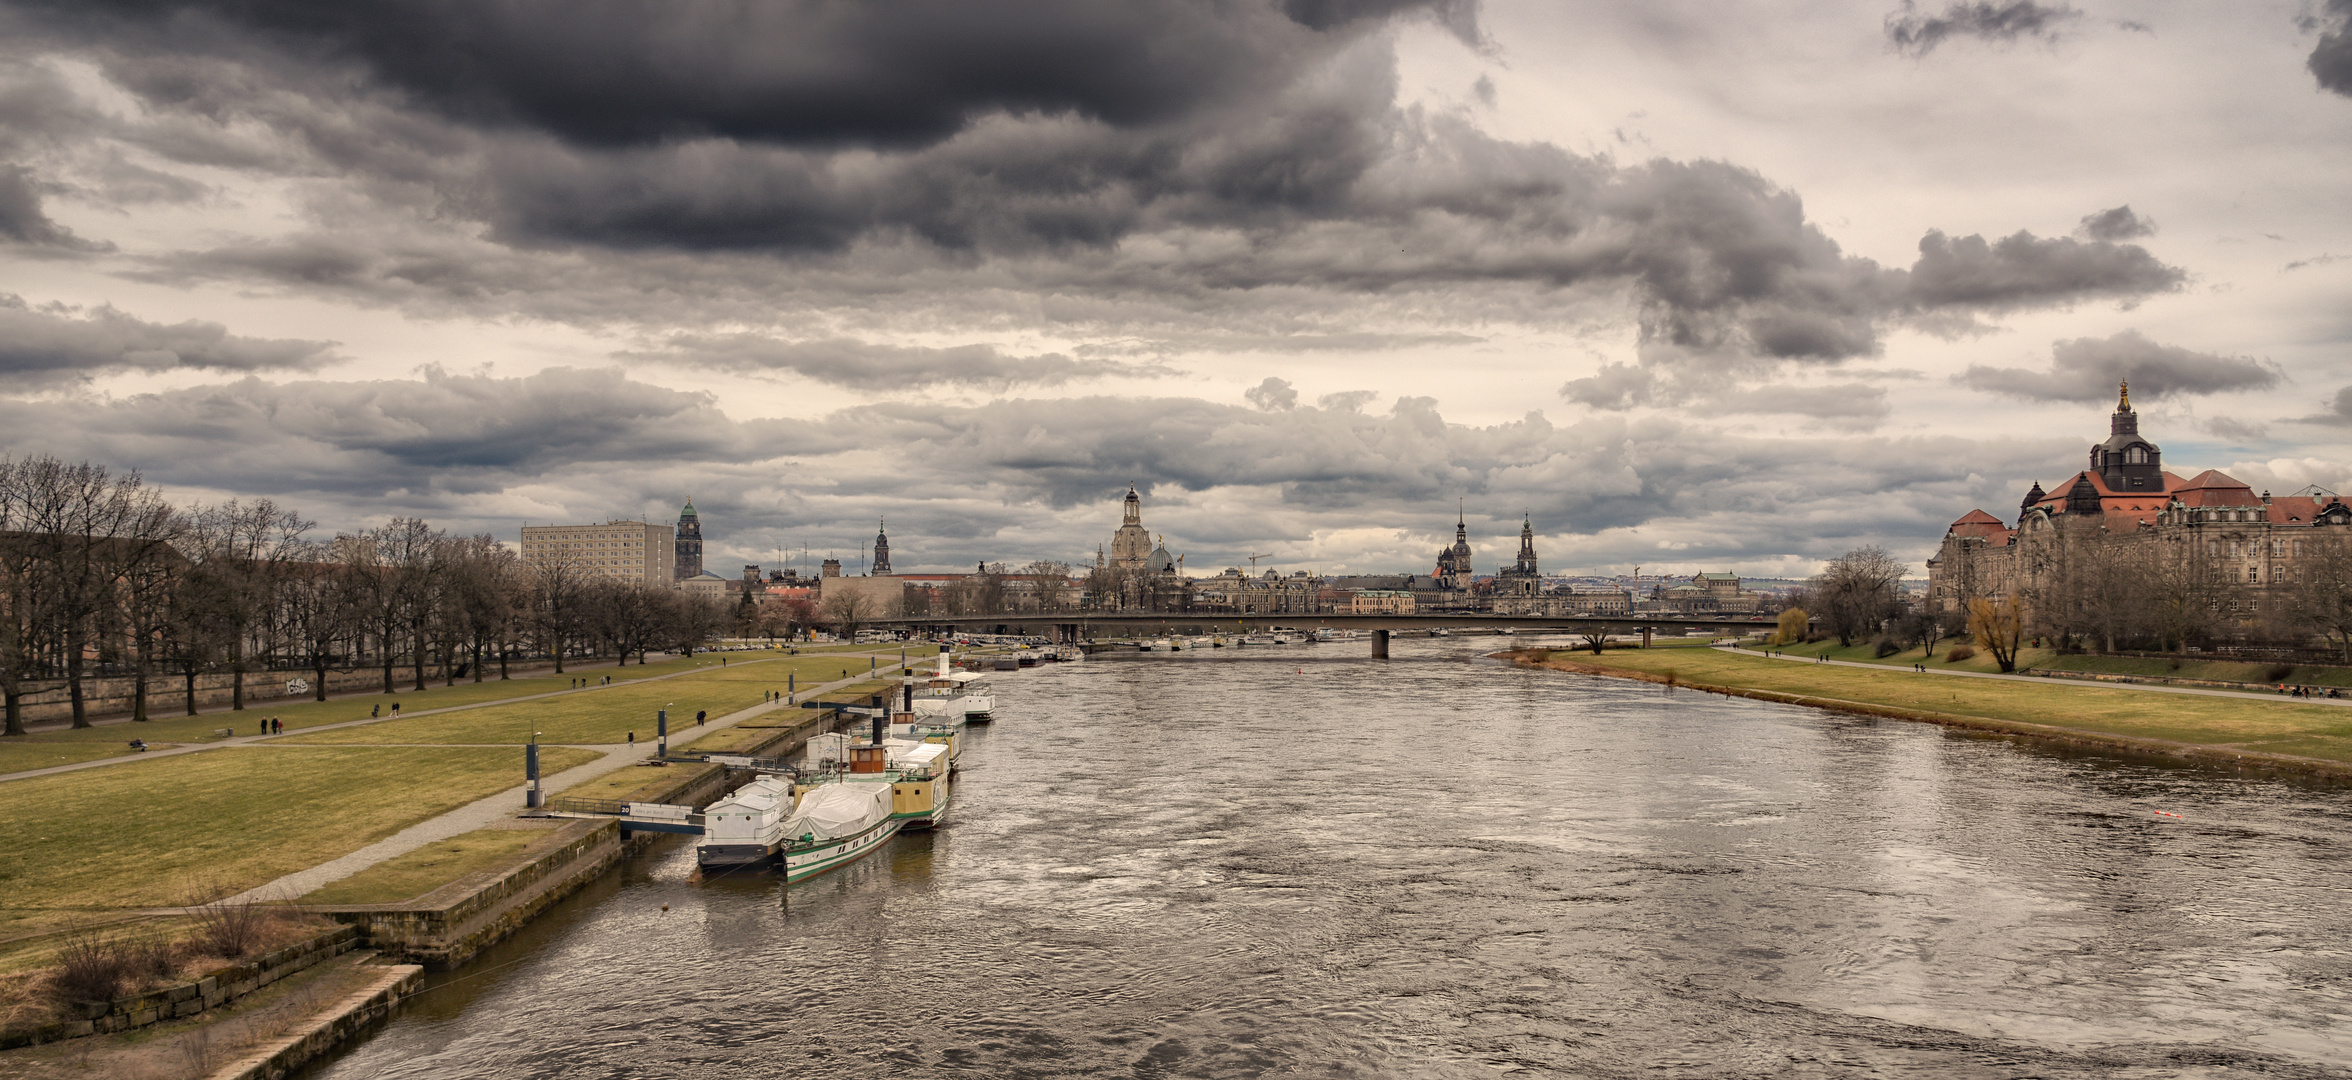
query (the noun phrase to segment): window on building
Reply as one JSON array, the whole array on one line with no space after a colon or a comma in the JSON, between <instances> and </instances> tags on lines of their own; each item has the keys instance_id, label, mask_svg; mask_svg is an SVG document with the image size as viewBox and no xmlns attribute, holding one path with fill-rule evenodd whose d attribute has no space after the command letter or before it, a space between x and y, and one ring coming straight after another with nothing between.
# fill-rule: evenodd
<instances>
[{"instance_id":1,"label":"window on building","mask_svg":"<svg viewBox=\"0 0 2352 1080\"><path fill-rule=\"evenodd\" d=\"M2260 577L2259 572L2259 568L2251 566L2247 568L2247 575L2246 579L2248 583L2259 583Z\"/></svg>"},{"instance_id":2,"label":"window on building","mask_svg":"<svg viewBox=\"0 0 2352 1080\"><path fill-rule=\"evenodd\" d=\"M2124 458L2127 464L2144 464L2147 459L2145 448L2138 446L2132 446L2126 450Z\"/></svg>"}]
</instances>

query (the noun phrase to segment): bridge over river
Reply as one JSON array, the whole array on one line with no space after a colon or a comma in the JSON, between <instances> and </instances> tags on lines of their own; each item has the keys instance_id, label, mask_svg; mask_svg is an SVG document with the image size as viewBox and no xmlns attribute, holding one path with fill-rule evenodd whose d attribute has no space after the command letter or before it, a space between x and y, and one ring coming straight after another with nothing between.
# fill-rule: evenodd
<instances>
[{"instance_id":1,"label":"bridge over river","mask_svg":"<svg viewBox=\"0 0 2352 1080\"><path fill-rule=\"evenodd\" d=\"M1747 631L1776 625L1772 617L1743 615L1713 616L1634 614L1619 616L1546 616L1440 612L1407 614L1249 614L1194 612L1063 612L1001 613L957 616L917 615L868 621L871 627L898 627L921 631L1038 635L1059 643L1079 643L1107 635L1242 632L1280 627L1349 629L1368 633L1373 657L1386 658L1392 633L1400 630L1545 631L1579 634L1641 635L1646 643L1654 631L1702 629Z\"/></svg>"}]
</instances>

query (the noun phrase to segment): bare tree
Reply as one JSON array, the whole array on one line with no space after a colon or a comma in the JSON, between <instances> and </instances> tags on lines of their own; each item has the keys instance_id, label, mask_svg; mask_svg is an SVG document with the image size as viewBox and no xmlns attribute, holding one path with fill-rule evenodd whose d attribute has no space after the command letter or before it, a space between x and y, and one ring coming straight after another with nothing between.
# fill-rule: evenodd
<instances>
[{"instance_id":1,"label":"bare tree","mask_svg":"<svg viewBox=\"0 0 2352 1080\"><path fill-rule=\"evenodd\" d=\"M1067 606L1070 592L1068 580L1073 568L1068 563L1041 559L1028 564L1019 571L1034 581L1034 594L1042 611L1058 611Z\"/></svg>"},{"instance_id":2,"label":"bare tree","mask_svg":"<svg viewBox=\"0 0 2352 1080\"><path fill-rule=\"evenodd\" d=\"M1896 590L1906 568L1877 546L1854 549L1829 564L1810 586L1820 614L1825 615L1842 646L1850 646L1855 637L1876 633L1881 624L1898 610Z\"/></svg>"},{"instance_id":3,"label":"bare tree","mask_svg":"<svg viewBox=\"0 0 2352 1080\"><path fill-rule=\"evenodd\" d=\"M190 514L191 578L199 584L199 606L192 614L210 620L232 677L231 708L243 710L245 676L258 657L265 665L278 644L280 596L289 568L307 553L301 537L314 524L265 498L249 503L233 500L216 506L195 508Z\"/></svg>"},{"instance_id":4,"label":"bare tree","mask_svg":"<svg viewBox=\"0 0 2352 1080\"><path fill-rule=\"evenodd\" d=\"M357 663L356 639L365 627L367 584L346 559L354 541L346 535L334 540L309 544L306 557L290 565L283 594L286 642L312 672L314 700L327 701L329 672L347 661Z\"/></svg>"},{"instance_id":5,"label":"bare tree","mask_svg":"<svg viewBox=\"0 0 2352 1080\"><path fill-rule=\"evenodd\" d=\"M49 594L47 603L35 605L53 620L53 635L70 700L73 727L89 727L85 689L87 658L109 642L123 640L126 575L144 578L163 561L176 534L177 518L155 490L145 487L136 471L115 477L102 466L86 463L68 464L44 457L25 462L25 520L34 554L32 573Z\"/></svg>"},{"instance_id":6,"label":"bare tree","mask_svg":"<svg viewBox=\"0 0 2352 1080\"><path fill-rule=\"evenodd\" d=\"M2327 535L2309 540L2309 555L2300 568L2302 578L2294 592L2290 609L2299 624L2327 637L2338 646L2348 662L2352 662L2352 536Z\"/></svg>"},{"instance_id":7,"label":"bare tree","mask_svg":"<svg viewBox=\"0 0 2352 1080\"><path fill-rule=\"evenodd\" d=\"M859 590L843 589L823 598L819 608L820 618L832 626L836 634L845 638L853 638L860 627L878 616L878 606L872 597Z\"/></svg>"},{"instance_id":8,"label":"bare tree","mask_svg":"<svg viewBox=\"0 0 2352 1080\"><path fill-rule=\"evenodd\" d=\"M535 560L530 564L530 597L531 627L538 646L553 658L555 674L563 674L565 655L570 643L580 631L582 614L581 607L588 576L586 568L573 558L559 554Z\"/></svg>"},{"instance_id":9,"label":"bare tree","mask_svg":"<svg viewBox=\"0 0 2352 1080\"><path fill-rule=\"evenodd\" d=\"M2154 539L2138 563L2148 580L2143 593L2142 619L2159 646L2177 653L2185 652L2189 641L2209 633L2219 615L2219 606L2228 587L2220 578L2220 565L2212 556L2203 537L2175 535ZM2347 585L2352 587L2352 553L2345 554L2342 572ZM2324 551L2318 562L2326 562Z\"/></svg>"}]
</instances>

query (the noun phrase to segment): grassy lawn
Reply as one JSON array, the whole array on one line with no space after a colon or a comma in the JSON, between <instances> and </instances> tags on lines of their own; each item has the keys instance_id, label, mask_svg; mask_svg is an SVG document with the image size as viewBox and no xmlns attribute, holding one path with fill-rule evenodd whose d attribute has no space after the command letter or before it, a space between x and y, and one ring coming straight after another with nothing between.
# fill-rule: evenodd
<instances>
[{"instance_id":1,"label":"grassy lawn","mask_svg":"<svg viewBox=\"0 0 2352 1080\"><path fill-rule=\"evenodd\" d=\"M2258 685L2284 683L2352 688L2352 667L2279 664L2215 660L2152 658L2060 654L2054 650L2026 648L2020 651L2016 665L2021 669L2063 671L2253 684ZM1943 660L1956 643L1946 641L1929 657L1914 648L1882 658L1873 656L1873 646L1867 642L1841 648L1834 640L1772 649L1793 656L1827 656L1832 659L1881 664L1903 668L1924 661L1931 670L1997 671L1989 654L1979 650L1975 657L1953 664Z\"/></svg>"},{"instance_id":2,"label":"grassy lawn","mask_svg":"<svg viewBox=\"0 0 2352 1080\"><path fill-rule=\"evenodd\" d=\"M450 838L393 858L299 898L303 904L357 904L392 903L417 897L473 873L506 863L554 833L555 829L484 829Z\"/></svg>"},{"instance_id":3,"label":"grassy lawn","mask_svg":"<svg viewBox=\"0 0 2352 1080\"><path fill-rule=\"evenodd\" d=\"M434 684L425 693L411 690L328 701L283 701L252 706L241 712L225 711L71 730L46 731L0 741L0 774L116 756L132 757L125 744L136 736L157 747L217 740L213 732L231 726L240 735L254 735L263 717L279 718L288 731L367 718L371 710L398 702L408 711L478 705L567 690L573 678L613 678L616 686L656 676L702 671L749 680L763 679L771 671L780 688L787 667L779 652L727 653L724 667L717 656L702 655L647 665L574 667L564 675L473 683L465 680L450 688ZM790 660L802 671L838 670L848 660L837 656L803 657ZM397 740L339 739L342 743ZM417 740L444 743L450 739Z\"/></svg>"},{"instance_id":4,"label":"grassy lawn","mask_svg":"<svg viewBox=\"0 0 2352 1080\"><path fill-rule=\"evenodd\" d=\"M622 801L656 801L663 792L717 770L720 766L697 762L671 765L660 769L625 768L549 794L556 796Z\"/></svg>"},{"instance_id":5,"label":"grassy lawn","mask_svg":"<svg viewBox=\"0 0 2352 1080\"><path fill-rule=\"evenodd\" d=\"M0 812L12 829L0 857L0 938L111 909L176 905L198 890L242 890L342 855L400 829L522 782L521 756L512 750L456 748L330 748L280 745L222 750L0 784ZM550 772L583 764L599 756L591 751L556 748L543 751Z\"/></svg>"},{"instance_id":6,"label":"grassy lawn","mask_svg":"<svg viewBox=\"0 0 2352 1080\"><path fill-rule=\"evenodd\" d=\"M2352 763L2352 708L2147 692L2060 681L2040 682L1935 678L1900 669L1881 671L1799 663L1719 652L1622 650L1603 654L1598 663L1608 667L1659 674L1672 673L1684 683L1765 690L2003 721L2053 726L2089 732L2280 753ZM1592 655L1560 653L1558 659L1589 663Z\"/></svg>"}]
</instances>

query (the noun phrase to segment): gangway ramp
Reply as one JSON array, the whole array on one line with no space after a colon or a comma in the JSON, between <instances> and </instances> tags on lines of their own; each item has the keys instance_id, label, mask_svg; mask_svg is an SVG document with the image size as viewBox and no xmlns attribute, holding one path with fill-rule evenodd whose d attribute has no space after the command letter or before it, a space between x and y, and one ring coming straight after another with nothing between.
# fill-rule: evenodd
<instances>
[{"instance_id":1,"label":"gangway ramp","mask_svg":"<svg viewBox=\"0 0 2352 1080\"><path fill-rule=\"evenodd\" d=\"M640 831L700 835L704 832L703 816L689 805L631 802L559 796L548 800L537 816L583 819L619 819L623 834Z\"/></svg>"}]
</instances>

